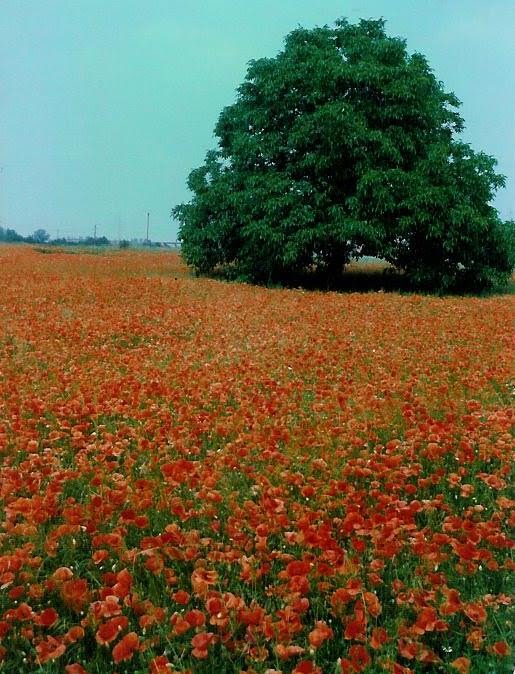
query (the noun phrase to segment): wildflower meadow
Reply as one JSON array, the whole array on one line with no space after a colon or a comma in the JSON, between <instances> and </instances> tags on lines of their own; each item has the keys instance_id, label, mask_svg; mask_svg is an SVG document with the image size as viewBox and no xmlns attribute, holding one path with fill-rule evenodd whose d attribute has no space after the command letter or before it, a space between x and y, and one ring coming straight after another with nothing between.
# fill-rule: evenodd
<instances>
[{"instance_id":1,"label":"wildflower meadow","mask_svg":"<svg viewBox=\"0 0 515 674\"><path fill-rule=\"evenodd\" d=\"M0 673L99 674L313 674L394 673L502 674L513 671L511 598L514 566L510 525L515 524L512 478L514 406L513 335L514 295L477 298L368 293L328 293L264 288L192 277L175 253L112 250L98 255L18 247L0 247Z\"/></svg>"}]
</instances>

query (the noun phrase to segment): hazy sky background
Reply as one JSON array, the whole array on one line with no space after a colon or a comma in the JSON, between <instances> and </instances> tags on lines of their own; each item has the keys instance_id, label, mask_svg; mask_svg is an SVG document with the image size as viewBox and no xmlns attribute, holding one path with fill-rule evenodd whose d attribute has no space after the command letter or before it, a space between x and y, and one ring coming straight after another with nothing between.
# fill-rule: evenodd
<instances>
[{"instance_id":1,"label":"hazy sky background","mask_svg":"<svg viewBox=\"0 0 515 674\"><path fill-rule=\"evenodd\" d=\"M418 51L425 54L438 79L463 102L461 112L467 122L463 140L499 159L498 171L508 176L507 188L499 193L495 203L504 218L515 216L515 0L16 0L0 0L0 225L27 234L42 226L54 236L92 235L96 223L98 236L129 238L145 236L146 214L150 210L150 239L175 240L178 225L170 220L171 206L189 199L185 181L190 170L203 162L206 151L216 145L212 132L220 110L235 100L235 88L243 81L249 59L275 55L281 49L284 36L295 27L331 24L337 18L386 18L388 34L405 37L409 52Z\"/></svg>"}]
</instances>

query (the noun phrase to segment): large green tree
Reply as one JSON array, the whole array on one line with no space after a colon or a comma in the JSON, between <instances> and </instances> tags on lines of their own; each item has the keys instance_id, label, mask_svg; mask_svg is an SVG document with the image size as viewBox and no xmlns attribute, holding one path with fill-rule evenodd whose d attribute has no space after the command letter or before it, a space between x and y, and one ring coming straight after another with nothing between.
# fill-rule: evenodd
<instances>
[{"instance_id":1,"label":"large green tree","mask_svg":"<svg viewBox=\"0 0 515 674\"><path fill-rule=\"evenodd\" d=\"M512 270L508 242L514 231L509 223L502 223L491 202L496 190L504 185L504 178L495 172L496 159L476 151L458 139L464 125L456 95L444 91L422 54L408 54L404 40L386 35L383 20L361 20L357 26L339 19L334 28L296 29L286 37L284 49L275 57L252 61L235 103L223 109L215 129L219 146L207 154L205 165L192 171L187 182L193 196L191 202L174 207L173 214L180 222L183 258L203 274L217 269L255 281L280 281L312 269L334 280L351 258L366 255L382 257L403 271L416 285L447 290L454 287L475 288L492 286Z\"/></svg>"}]
</instances>

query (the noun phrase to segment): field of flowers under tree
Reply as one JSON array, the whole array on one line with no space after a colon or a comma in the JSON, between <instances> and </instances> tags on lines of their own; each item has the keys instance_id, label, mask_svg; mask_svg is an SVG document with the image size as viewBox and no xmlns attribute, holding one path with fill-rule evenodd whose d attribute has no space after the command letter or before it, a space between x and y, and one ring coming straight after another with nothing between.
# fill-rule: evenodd
<instances>
[{"instance_id":1,"label":"field of flowers under tree","mask_svg":"<svg viewBox=\"0 0 515 674\"><path fill-rule=\"evenodd\" d=\"M513 457L513 297L463 298L375 293L345 294L276 290L191 278L176 254L123 251L94 255L57 252L46 255L22 246L0 247L0 672L199 674L215 673L276 674L418 673L499 674L512 671L510 593L514 564L508 526L515 524L510 474Z\"/></svg>"}]
</instances>

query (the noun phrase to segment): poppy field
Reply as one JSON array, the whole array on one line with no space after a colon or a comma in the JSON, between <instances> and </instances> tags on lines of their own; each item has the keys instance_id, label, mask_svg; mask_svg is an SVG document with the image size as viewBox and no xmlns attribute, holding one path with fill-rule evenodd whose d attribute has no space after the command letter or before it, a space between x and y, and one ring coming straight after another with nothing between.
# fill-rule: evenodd
<instances>
[{"instance_id":1,"label":"poppy field","mask_svg":"<svg viewBox=\"0 0 515 674\"><path fill-rule=\"evenodd\" d=\"M24 246L0 248L0 672L91 674L280 674L416 673L497 674L513 671L513 544L509 529L515 524L512 474L515 383L512 367L514 296L467 298L371 293L329 293L260 288L191 277L176 253L114 251L101 254L54 252L50 255Z\"/></svg>"}]
</instances>

